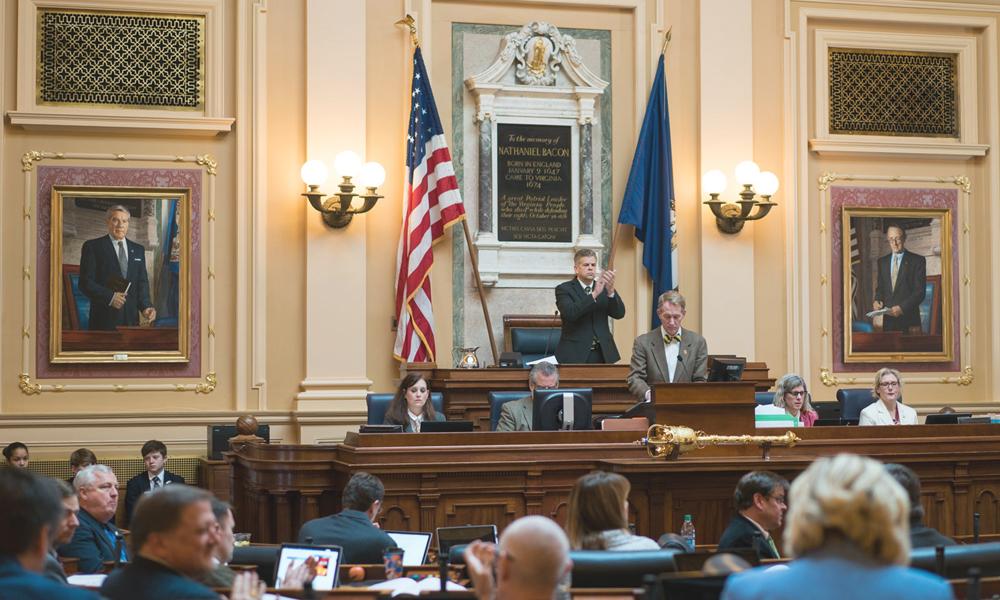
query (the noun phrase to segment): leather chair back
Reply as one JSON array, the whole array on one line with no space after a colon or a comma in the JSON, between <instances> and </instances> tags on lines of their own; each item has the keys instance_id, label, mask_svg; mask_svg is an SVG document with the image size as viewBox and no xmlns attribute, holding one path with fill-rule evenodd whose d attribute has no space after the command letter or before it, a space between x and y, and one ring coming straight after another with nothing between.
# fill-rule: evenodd
<instances>
[{"instance_id":1,"label":"leather chair back","mask_svg":"<svg viewBox=\"0 0 1000 600\"><path fill-rule=\"evenodd\" d=\"M490 391L488 394L490 409L490 431L496 431L503 404L522 398L531 393L527 391L517 391L513 392L507 391Z\"/></svg>"},{"instance_id":2,"label":"leather chair back","mask_svg":"<svg viewBox=\"0 0 1000 600\"><path fill-rule=\"evenodd\" d=\"M383 424L386 412L395 393L369 393L366 395L367 413L367 425L376 425ZM440 413L444 412L443 394L440 392L431 392L431 401L435 411Z\"/></svg>"},{"instance_id":3,"label":"leather chair back","mask_svg":"<svg viewBox=\"0 0 1000 600\"><path fill-rule=\"evenodd\" d=\"M774 393L770 392L755 392L755 401L757 405L772 405L774 400Z\"/></svg>"},{"instance_id":4,"label":"leather chair back","mask_svg":"<svg viewBox=\"0 0 1000 600\"><path fill-rule=\"evenodd\" d=\"M840 407L841 419L855 420L859 419L861 411L874 401L870 388L850 389L843 388L837 390L836 396Z\"/></svg>"},{"instance_id":5,"label":"leather chair back","mask_svg":"<svg viewBox=\"0 0 1000 600\"><path fill-rule=\"evenodd\" d=\"M948 579L958 579L968 577L968 570L973 567L979 567L982 577L993 577L1000 576L1000 542L991 542L987 543L949 546L944 547L944 555L945 573L938 573ZM932 547L912 549L910 559L910 566L927 571L937 573L938 567L936 556L936 549Z\"/></svg>"},{"instance_id":6,"label":"leather chair back","mask_svg":"<svg viewBox=\"0 0 1000 600\"><path fill-rule=\"evenodd\" d=\"M522 359L525 363L553 355L560 340L561 328L530 327L512 327L510 331L512 351L522 353Z\"/></svg>"},{"instance_id":7,"label":"leather chair back","mask_svg":"<svg viewBox=\"0 0 1000 600\"><path fill-rule=\"evenodd\" d=\"M657 575L675 570L673 557L676 551L672 550L620 551L595 550L579 550L569 552L573 562L572 573L572 587L577 588L619 588L626 587L635 588L643 586L643 580L646 575Z\"/></svg>"},{"instance_id":8,"label":"leather chair back","mask_svg":"<svg viewBox=\"0 0 1000 600\"><path fill-rule=\"evenodd\" d=\"M251 544L247 546L238 546L233 549L233 556L230 562L236 565L247 565L256 567L260 580L266 582L269 587L273 587L275 567L280 551L280 545Z\"/></svg>"}]
</instances>

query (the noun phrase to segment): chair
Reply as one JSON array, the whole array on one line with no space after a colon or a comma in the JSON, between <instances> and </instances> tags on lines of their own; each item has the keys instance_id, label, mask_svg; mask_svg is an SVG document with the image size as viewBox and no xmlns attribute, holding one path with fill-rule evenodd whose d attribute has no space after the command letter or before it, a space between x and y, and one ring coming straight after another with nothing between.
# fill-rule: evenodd
<instances>
[{"instance_id":1,"label":"chair","mask_svg":"<svg viewBox=\"0 0 1000 600\"><path fill-rule=\"evenodd\" d=\"M366 395L367 413L367 424L372 425L383 424L387 410L391 401L395 393L369 393ZM431 392L431 401L435 411L444 414L444 409L443 394L440 392Z\"/></svg>"},{"instance_id":2,"label":"chair","mask_svg":"<svg viewBox=\"0 0 1000 600\"><path fill-rule=\"evenodd\" d=\"M675 571L673 555L677 552L670 550L621 551L594 550L579 550L569 552L573 563L571 580L574 588L642 587L645 575L658 575L662 573Z\"/></svg>"},{"instance_id":3,"label":"chair","mask_svg":"<svg viewBox=\"0 0 1000 600\"><path fill-rule=\"evenodd\" d=\"M553 355L560 339L561 331L561 318L556 315L504 315L504 341L505 351L519 352L522 356L522 360L526 363L548 356Z\"/></svg>"},{"instance_id":4,"label":"chair","mask_svg":"<svg viewBox=\"0 0 1000 600\"><path fill-rule=\"evenodd\" d=\"M840 418L847 420L858 420L863 409L875 401L869 388L856 389L838 389L836 395L840 408Z\"/></svg>"},{"instance_id":5,"label":"chair","mask_svg":"<svg viewBox=\"0 0 1000 600\"><path fill-rule=\"evenodd\" d=\"M932 547L916 548L911 551L910 560L910 566L923 570L939 574L947 579L956 579L968 577L968 570L973 567L978 567L982 577L993 577L1000 576L1000 541L986 543L950 546L944 547L944 573L938 573L938 564L936 556L936 548Z\"/></svg>"},{"instance_id":6,"label":"chair","mask_svg":"<svg viewBox=\"0 0 1000 600\"><path fill-rule=\"evenodd\" d=\"M488 393L490 409L490 431L496 431L503 404L523 398L530 392L522 391L509 392L511 391L502 392L492 391Z\"/></svg>"},{"instance_id":7,"label":"chair","mask_svg":"<svg viewBox=\"0 0 1000 600\"><path fill-rule=\"evenodd\" d=\"M275 566L279 556L281 545L253 544L246 546L234 546L231 563L256 567L257 573L261 580L266 582L269 587L273 587Z\"/></svg>"},{"instance_id":8,"label":"chair","mask_svg":"<svg viewBox=\"0 0 1000 600\"><path fill-rule=\"evenodd\" d=\"M774 400L774 393L770 392L755 392L755 401L757 405L772 405Z\"/></svg>"},{"instance_id":9,"label":"chair","mask_svg":"<svg viewBox=\"0 0 1000 600\"><path fill-rule=\"evenodd\" d=\"M649 428L649 419L646 417L633 417L631 418L606 418L601 421L601 430L608 431L647 431Z\"/></svg>"}]
</instances>

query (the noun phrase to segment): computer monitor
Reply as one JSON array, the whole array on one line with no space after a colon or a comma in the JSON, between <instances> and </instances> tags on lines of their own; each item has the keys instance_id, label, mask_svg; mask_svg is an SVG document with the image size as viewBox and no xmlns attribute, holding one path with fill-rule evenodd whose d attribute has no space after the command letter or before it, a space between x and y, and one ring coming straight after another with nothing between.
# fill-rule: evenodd
<instances>
[{"instance_id":1,"label":"computer monitor","mask_svg":"<svg viewBox=\"0 0 1000 600\"><path fill-rule=\"evenodd\" d=\"M593 428L591 419L592 407L592 389L586 388L575 389L535 390L533 394L533 420L532 429L538 431L575 430L588 430Z\"/></svg>"},{"instance_id":2,"label":"computer monitor","mask_svg":"<svg viewBox=\"0 0 1000 600\"><path fill-rule=\"evenodd\" d=\"M450 421L426 421L422 423L420 427L421 433L452 432L469 432L474 431L473 422L469 420L454 420Z\"/></svg>"},{"instance_id":3,"label":"computer monitor","mask_svg":"<svg viewBox=\"0 0 1000 600\"><path fill-rule=\"evenodd\" d=\"M932 414L928 414L926 418L925 424L958 424L960 418L965 418L972 417L972 413L959 413Z\"/></svg>"},{"instance_id":4,"label":"computer monitor","mask_svg":"<svg viewBox=\"0 0 1000 600\"><path fill-rule=\"evenodd\" d=\"M746 359L741 357L727 357L725 358L715 357L709 369L708 377L708 381L713 382L729 382L740 381L746 364Z\"/></svg>"}]
</instances>

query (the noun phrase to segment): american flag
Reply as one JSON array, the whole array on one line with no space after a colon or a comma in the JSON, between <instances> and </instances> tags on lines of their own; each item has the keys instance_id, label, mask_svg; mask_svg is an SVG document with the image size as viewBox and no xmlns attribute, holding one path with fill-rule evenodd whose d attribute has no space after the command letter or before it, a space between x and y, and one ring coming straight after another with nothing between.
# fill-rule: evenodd
<instances>
[{"instance_id":1,"label":"american flag","mask_svg":"<svg viewBox=\"0 0 1000 600\"><path fill-rule=\"evenodd\" d=\"M407 153L408 180L397 260L396 298L397 331L393 354L397 360L412 362L430 362L435 360L434 322L431 301L430 271L433 261L433 244L443 237L445 229L466 216L451 159L419 46L414 53L413 73Z\"/></svg>"}]
</instances>

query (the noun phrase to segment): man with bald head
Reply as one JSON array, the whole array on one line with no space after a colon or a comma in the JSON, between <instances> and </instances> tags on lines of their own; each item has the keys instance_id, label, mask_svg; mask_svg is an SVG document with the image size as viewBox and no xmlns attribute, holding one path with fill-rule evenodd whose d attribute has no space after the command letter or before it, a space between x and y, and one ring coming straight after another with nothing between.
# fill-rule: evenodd
<instances>
[{"instance_id":1,"label":"man with bald head","mask_svg":"<svg viewBox=\"0 0 1000 600\"><path fill-rule=\"evenodd\" d=\"M906 232L901 226L893 225L887 228L886 235L891 252L878 260L878 274L873 306L876 311L885 308L890 311L883 316L883 331L899 331L918 334L922 331L919 307L926 295L926 260L924 256L911 252L905 248Z\"/></svg>"},{"instance_id":2,"label":"man with bald head","mask_svg":"<svg viewBox=\"0 0 1000 600\"><path fill-rule=\"evenodd\" d=\"M562 528L552 520L541 516L526 516L515 521L505 529L500 539L499 549L490 543L475 541L468 545L464 555L477 598L503 600L551 600L555 595L557 588L572 568L572 563L569 557L569 542Z\"/></svg>"}]
</instances>

